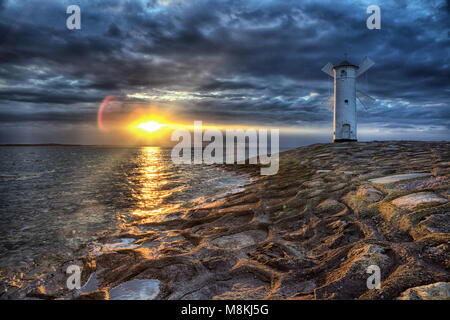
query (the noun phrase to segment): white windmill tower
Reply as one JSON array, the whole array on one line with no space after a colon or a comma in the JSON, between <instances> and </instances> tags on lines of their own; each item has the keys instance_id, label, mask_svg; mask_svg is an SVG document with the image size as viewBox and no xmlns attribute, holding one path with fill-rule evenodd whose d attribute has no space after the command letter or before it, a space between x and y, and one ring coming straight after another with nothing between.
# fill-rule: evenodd
<instances>
[{"instance_id":1,"label":"white windmill tower","mask_svg":"<svg viewBox=\"0 0 450 320\"><path fill-rule=\"evenodd\" d=\"M356 89L356 78L365 72L374 65L373 61L365 57L359 66L354 65L345 60L335 67L329 61L322 69L322 71L334 78L334 94L327 99L324 103L330 110L334 110L333 133L333 142L357 141L357 128L356 105L356 97L366 110L376 100Z\"/></svg>"}]
</instances>

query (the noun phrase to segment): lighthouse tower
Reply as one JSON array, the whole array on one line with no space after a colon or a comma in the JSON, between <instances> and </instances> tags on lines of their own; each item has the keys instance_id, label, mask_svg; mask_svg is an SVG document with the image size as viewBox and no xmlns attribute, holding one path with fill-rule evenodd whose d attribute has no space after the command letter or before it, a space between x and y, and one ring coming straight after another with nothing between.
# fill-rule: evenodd
<instances>
[{"instance_id":1,"label":"lighthouse tower","mask_svg":"<svg viewBox=\"0 0 450 320\"><path fill-rule=\"evenodd\" d=\"M375 100L361 92L356 90L356 78L370 68L374 64L370 59L365 58L359 67L345 60L334 67L330 62L321 70L334 78L334 94L326 100L325 104L327 104L334 110L333 133L333 142L357 141L357 124L356 101L357 98L365 108Z\"/></svg>"}]
</instances>

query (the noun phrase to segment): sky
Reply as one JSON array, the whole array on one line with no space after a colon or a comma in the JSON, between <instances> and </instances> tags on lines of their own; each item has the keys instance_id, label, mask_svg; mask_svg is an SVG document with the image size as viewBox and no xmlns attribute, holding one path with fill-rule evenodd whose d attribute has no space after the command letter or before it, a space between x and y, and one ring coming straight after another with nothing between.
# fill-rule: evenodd
<instances>
[{"instance_id":1,"label":"sky","mask_svg":"<svg viewBox=\"0 0 450 320\"><path fill-rule=\"evenodd\" d=\"M332 138L332 114L322 103L333 91L331 79L320 70L328 61L337 64L347 55L347 60L358 65L366 55L376 63L366 74L358 78L357 87L377 100L368 110L358 105L358 138L363 141L378 140L450 140L450 64L450 1L346 1L184 0L24 1L0 0L0 143L43 143L130 144L136 142L117 131L101 131L98 125L98 111L106 97L113 97L124 119L136 110L146 110L169 115L172 120L187 123L197 120L226 127L231 126L281 128L281 146L292 147L319 142L330 142ZM68 30L66 8L71 5L79 5L81 12L81 30ZM369 5L378 5L381 9L381 30L369 30L366 26Z\"/></svg>"}]
</instances>

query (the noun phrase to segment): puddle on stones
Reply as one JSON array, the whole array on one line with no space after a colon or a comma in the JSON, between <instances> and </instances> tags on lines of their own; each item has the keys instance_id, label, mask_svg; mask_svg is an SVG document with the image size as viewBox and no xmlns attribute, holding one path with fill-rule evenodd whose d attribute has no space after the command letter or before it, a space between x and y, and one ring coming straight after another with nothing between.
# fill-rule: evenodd
<instances>
[{"instance_id":1,"label":"puddle on stones","mask_svg":"<svg viewBox=\"0 0 450 320\"><path fill-rule=\"evenodd\" d=\"M135 279L123 283L109 290L109 296L111 300L151 300L155 298L159 293L159 280L154 279L150 280L145 280Z\"/></svg>"}]
</instances>

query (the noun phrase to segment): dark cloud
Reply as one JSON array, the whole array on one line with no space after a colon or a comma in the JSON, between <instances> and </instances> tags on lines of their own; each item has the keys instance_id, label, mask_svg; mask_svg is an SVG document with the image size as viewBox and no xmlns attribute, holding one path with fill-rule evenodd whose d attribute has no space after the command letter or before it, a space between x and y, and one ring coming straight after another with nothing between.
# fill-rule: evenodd
<instances>
[{"instance_id":1,"label":"dark cloud","mask_svg":"<svg viewBox=\"0 0 450 320\"><path fill-rule=\"evenodd\" d=\"M327 61L338 63L347 51L349 60L357 64L367 54L377 63L368 73L359 79L359 87L378 100L370 110L361 109L358 115L360 124L367 127L402 128L450 128L449 100L449 1L378 1L382 11L382 30L368 30L365 25L368 16L365 6L351 1L238 1L172 0L132 1L110 0L105 1L73 1L81 7L82 30L66 29L66 9L61 2L37 3L0 1L0 103L2 123L69 123L94 122L96 111L104 96L115 95L125 100L158 103L165 106L177 95L172 107L185 119L241 124L330 127L331 115L321 104L330 93L330 80L320 70Z\"/></svg>"}]
</instances>

